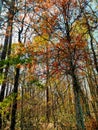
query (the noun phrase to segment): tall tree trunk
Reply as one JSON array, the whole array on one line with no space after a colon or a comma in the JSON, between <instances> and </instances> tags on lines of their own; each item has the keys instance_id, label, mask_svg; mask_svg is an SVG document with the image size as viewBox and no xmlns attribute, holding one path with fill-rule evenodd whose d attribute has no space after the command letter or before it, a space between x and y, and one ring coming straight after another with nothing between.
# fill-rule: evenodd
<instances>
[{"instance_id":1,"label":"tall tree trunk","mask_svg":"<svg viewBox=\"0 0 98 130\"><path fill-rule=\"evenodd\" d=\"M46 51L46 64L47 72L46 77L47 75L46 80L46 117L48 124L50 120L49 117L50 119L50 114L49 101L49 85L48 87L49 79L49 65L48 52L48 46L47 44Z\"/></svg>"},{"instance_id":2,"label":"tall tree trunk","mask_svg":"<svg viewBox=\"0 0 98 130\"><path fill-rule=\"evenodd\" d=\"M68 49L70 56L70 63L71 73L70 74L72 78L73 84L73 90L74 94L75 106L76 118L77 130L85 130L85 128L83 118L83 114L81 105L80 100L80 86L78 82L78 79L75 73L75 66L73 62L73 57L74 57L69 47ZM71 44L70 29L69 30L70 27L67 19L66 24L66 28L67 36L68 44ZM70 9L66 10L69 11L69 10ZM67 11L66 14L68 13ZM66 18L66 15L65 16Z\"/></svg>"},{"instance_id":3,"label":"tall tree trunk","mask_svg":"<svg viewBox=\"0 0 98 130\"><path fill-rule=\"evenodd\" d=\"M24 127L24 119L23 116L24 118L23 112L23 108L24 96L24 87L23 87L25 83L25 81L24 79L21 85L21 119L20 124L21 130L25 129L24 128L23 125ZM25 74L24 72L23 78L25 79ZM30 96L31 96L31 95L30 94Z\"/></svg>"},{"instance_id":4,"label":"tall tree trunk","mask_svg":"<svg viewBox=\"0 0 98 130\"><path fill-rule=\"evenodd\" d=\"M88 28L88 30L90 38L90 43L93 56L93 57L95 68L98 74L98 63L97 56L95 52L93 42L93 38L92 33L91 33L89 24L87 22Z\"/></svg>"},{"instance_id":5,"label":"tall tree trunk","mask_svg":"<svg viewBox=\"0 0 98 130\"><path fill-rule=\"evenodd\" d=\"M49 122L50 118L49 120L50 115L49 111L50 113L49 106L49 89L47 85L46 87L46 106L47 104L46 108L47 106L46 111L46 117L48 124Z\"/></svg>"},{"instance_id":6,"label":"tall tree trunk","mask_svg":"<svg viewBox=\"0 0 98 130\"><path fill-rule=\"evenodd\" d=\"M4 80L1 86L0 100L0 102L2 102L4 98L4 96L6 85L7 76L9 67L9 62L6 66L4 74ZM12 24L11 26L10 35L8 39L8 57L9 57L11 53L11 49L12 37ZM4 57L3 57L4 59L6 58ZM4 69L0 70L3 71L3 70ZM6 52L7 54L7 51ZM3 55L3 54L2 53L2 55Z\"/></svg>"},{"instance_id":7,"label":"tall tree trunk","mask_svg":"<svg viewBox=\"0 0 98 130\"><path fill-rule=\"evenodd\" d=\"M11 42L12 38L11 39L12 35L12 28L14 15L15 13L14 14L14 9L11 8L14 8L14 5L12 7L11 5L8 13L8 21L6 31L4 43L3 49L1 55L1 60L5 60L7 53L7 51L10 51L7 49L11 49L9 48L10 46L8 45L12 44L8 42ZM4 72L3 71L2 65L1 67L0 65L1 70L0 68L0 73ZM16 3L12 3L14 4Z\"/></svg>"},{"instance_id":8,"label":"tall tree trunk","mask_svg":"<svg viewBox=\"0 0 98 130\"><path fill-rule=\"evenodd\" d=\"M19 73L20 69L18 68L16 68L16 72L14 85L14 89L13 94L14 92L13 103L11 117L11 123L10 130L15 130L16 118L17 104L18 88L19 78Z\"/></svg>"},{"instance_id":9,"label":"tall tree trunk","mask_svg":"<svg viewBox=\"0 0 98 130\"><path fill-rule=\"evenodd\" d=\"M11 120L10 130L15 130L16 121L16 117L17 105L17 101L18 91L19 77L20 73L19 75L20 71L20 68L16 68L16 73L15 78L14 82L15 80L14 87L14 91L13 91L15 95L14 96L12 109ZM21 43L21 36L23 29L23 25L20 30L19 28L18 37L18 42ZM24 22L24 21L26 14L22 20L22 26Z\"/></svg>"},{"instance_id":10,"label":"tall tree trunk","mask_svg":"<svg viewBox=\"0 0 98 130\"><path fill-rule=\"evenodd\" d=\"M72 75L73 85L74 96L75 100L75 104L76 118L77 126L77 130L85 130L85 128L83 118L82 108L80 102L80 88L77 77L76 76L73 71Z\"/></svg>"},{"instance_id":11,"label":"tall tree trunk","mask_svg":"<svg viewBox=\"0 0 98 130\"><path fill-rule=\"evenodd\" d=\"M5 39L3 48L1 56L1 60L5 60L7 53L8 50L8 57L10 55L11 51L12 36L12 26L13 24L12 23L14 15L14 10L12 10L12 5L10 8L8 17L9 19L7 27L6 32L7 35L5 35ZM4 76L4 80L1 86L0 98L0 102L2 102L4 98L4 95L6 86L6 82L9 66L9 64L7 64L5 70ZM0 128L2 128L2 117L0 112ZM0 64L1 69L0 70L1 75L3 71L3 70L2 66ZM15 4L14 2L13 4ZM14 8L14 5L13 6Z\"/></svg>"}]
</instances>

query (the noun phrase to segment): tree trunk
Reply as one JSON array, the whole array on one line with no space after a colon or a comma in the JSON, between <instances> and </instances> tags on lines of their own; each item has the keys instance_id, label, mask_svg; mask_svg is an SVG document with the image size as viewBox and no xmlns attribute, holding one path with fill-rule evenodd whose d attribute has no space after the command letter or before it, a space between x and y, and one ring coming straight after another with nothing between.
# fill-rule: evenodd
<instances>
[{"instance_id":1,"label":"tree trunk","mask_svg":"<svg viewBox=\"0 0 98 130\"><path fill-rule=\"evenodd\" d=\"M47 85L46 88L47 86L46 91L46 106L47 104L46 113L46 117L48 124L49 122L50 113L48 112L50 112L49 107L49 89Z\"/></svg>"},{"instance_id":2,"label":"tree trunk","mask_svg":"<svg viewBox=\"0 0 98 130\"><path fill-rule=\"evenodd\" d=\"M7 36L6 34L4 44L1 56L1 60L5 60L7 53L7 47L8 49L8 57L10 54L11 50L12 36L12 23L14 15L14 13L11 8L10 6L9 14L8 17L9 19L6 31ZM5 69L4 80L1 87L0 98L0 102L2 102L4 98L4 94L6 86L6 80L8 72L9 66L9 65L8 63ZM0 112L0 128L2 128L2 118L1 120L2 116ZM2 75L3 69L1 65L0 64L0 69L1 67L0 72ZM10 16L11 14L11 18ZM9 28L10 26L10 30Z\"/></svg>"},{"instance_id":3,"label":"tree trunk","mask_svg":"<svg viewBox=\"0 0 98 130\"><path fill-rule=\"evenodd\" d=\"M72 78L73 83L73 87L74 95L75 104L76 118L77 130L85 130L85 128L83 118L82 108L80 102L80 86L78 82L78 80L75 73L75 65L73 63L73 53L72 55L71 51L69 47L68 49L70 56L70 63L71 73L70 74ZM67 39L69 44L71 44L71 40L70 33L69 25L68 21L66 21L66 25Z\"/></svg>"},{"instance_id":4,"label":"tree trunk","mask_svg":"<svg viewBox=\"0 0 98 130\"><path fill-rule=\"evenodd\" d=\"M16 115L17 107L17 103L18 89L19 77L20 69L18 68L16 68L15 82L14 85L14 93L15 95L14 96L12 110L11 119L11 123L10 130L15 130L16 120ZM21 35L23 30L23 26L22 26L20 30L19 28L18 37L18 42L21 43ZM22 21L22 25L24 22L24 21L25 15Z\"/></svg>"},{"instance_id":5,"label":"tree trunk","mask_svg":"<svg viewBox=\"0 0 98 130\"><path fill-rule=\"evenodd\" d=\"M47 70L46 75L46 117L48 124L50 120L50 112L49 99L50 101L49 94L49 85L48 87L49 79L49 65L48 52L48 46L47 44L46 51L46 68L47 68L46 72Z\"/></svg>"},{"instance_id":6,"label":"tree trunk","mask_svg":"<svg viewBox=\"0 0 98 130\"><path fill-rule=\"evenodd\" d=\"M18 90L19 77L19 73L20 69L18 68L16 68L16 72L14 85L14 89L13 93L14 91L13 103L11 117L11 123L10 130L15 130L16 118L17 102Z\"/></svg>"},{"instance_id":7,"label":"tree trunk","mask_svg":"<svg viewBox=\"0 0 98 130\"><path fill-rule=\"evenodd\" d=\"M85 128L83 118L82 108L80 102L80 87L78 83L78 80L75 74L73 72L72 76L73 82L73 87L75 102L75 106L76 116L77 130L85 130Z\"/></svg>"}]
</instances>

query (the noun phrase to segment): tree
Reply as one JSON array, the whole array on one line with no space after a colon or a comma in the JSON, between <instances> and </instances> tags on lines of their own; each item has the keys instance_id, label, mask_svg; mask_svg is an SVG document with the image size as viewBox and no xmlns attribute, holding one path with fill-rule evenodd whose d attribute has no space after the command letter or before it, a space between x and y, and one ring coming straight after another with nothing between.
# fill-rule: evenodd
<instances>
[{"instance_id":1,"label":"tree","mask_svg":"<svg viewBox=\"0 0 98 130\"><path fill-rule=\"evenodd\" d=\"M6 59L7 54L8 52L8 57L10 55L11 51L12 36L12 24L13 26L12 22L13 24L13 19L15 12L14 11L15 1L13 1L9 8L10 8L8 14L8 21L6 31L4 44L3 49L1 55L1 61ZM0 102L2 102L4 98L4 94L6 85L5 79L6 81L8 72L9 65L8 63L5 69L4 80L1 87L0 98ZM0 64L0 72L2 75L3 70L2 66ZM0 129L2 127L1 114L0 115Z\"/></svg>"}]
</instances>

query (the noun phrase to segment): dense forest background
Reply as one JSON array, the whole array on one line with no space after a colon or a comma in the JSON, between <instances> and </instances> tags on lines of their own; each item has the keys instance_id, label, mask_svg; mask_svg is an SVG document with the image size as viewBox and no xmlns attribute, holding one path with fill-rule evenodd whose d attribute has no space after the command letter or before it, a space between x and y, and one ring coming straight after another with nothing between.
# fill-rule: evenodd
<instances>
[{"instance_id":1,"label":"dense forest background","mask_svg":"<svg viewBox=\"0 0 98 130\"><path fill-rule=\"evenodd\" d=\"M98 130L98 1L96 0L0 0L0 130Z\"/></svg>"}]
</instances>

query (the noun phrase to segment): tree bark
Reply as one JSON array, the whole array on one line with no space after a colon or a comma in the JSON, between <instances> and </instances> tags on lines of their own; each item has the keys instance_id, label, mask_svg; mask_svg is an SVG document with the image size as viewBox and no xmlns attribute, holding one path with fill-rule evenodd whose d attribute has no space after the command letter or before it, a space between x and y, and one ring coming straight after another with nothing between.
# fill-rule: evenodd
<instances>
[{"instance_id":1,"label":"tree bark","mask_svg":"<svg viewBox=\"0 0 98 130\"><path fill-rule=\"evenodd\" d=\"M11 123L10 130L15 130L16 118L17 104L18 88L19 80L19 75L20 69L18 68L16 68L16 72L14 85L14 89L13 94L14 92L13 103L11 117Z\"/></svg>"},{"instance_id":2,"label":"tree bark","mask_svg":"<svg viewBox=\"0 0 98 130\"><path fill-rule=\"evenodd\" d=\"M80 102L80 88L77 77L76 76L73 71L72 75L73 85L74 96L75 100L75 106L76 116L77 130L85 130L84 122L83 119L83 115L82 108Z\"/></svg>"}]
</instances>

